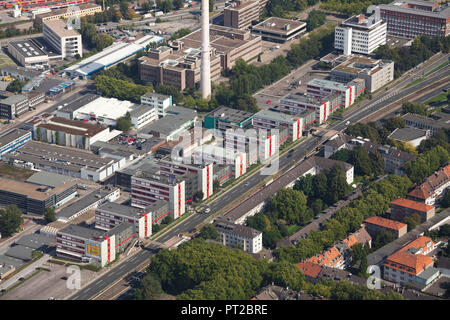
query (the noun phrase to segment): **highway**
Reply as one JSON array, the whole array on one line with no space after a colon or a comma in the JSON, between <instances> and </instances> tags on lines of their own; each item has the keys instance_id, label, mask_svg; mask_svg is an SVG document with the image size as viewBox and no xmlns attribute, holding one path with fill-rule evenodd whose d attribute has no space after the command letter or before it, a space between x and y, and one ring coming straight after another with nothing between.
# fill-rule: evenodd
<instances>
[{"instance_id":1,"label":"highway","mask_svg":"<svg viewBox=\"0 0 450 320\"><path fill-rule=\"evenodd\" d=\"M354 110L348 115L341 120L334 123L326 129L340 131L345 129L348 120L351 124L360 121L381 108L394 102L399 100L412 93L447 76L448 78L448 66L431 75L424 81L408 88L402 88L407 82L413 80L406 74L406 79L398 82L387 92L383 95L379 95L379 98L375 98L360 108ZM211 210L209 214L195 214L180 223L175 227L156 239L160 242L164 242L168 240L182 232L188 232L206 220L212 215L223 208L241 195L247 192L262 182L268 176L262 175L258 172L223 195L209 204ZM100 292L106 289L117 280L124 277L153 255L150 251L144 250L136 253L130 260L125 261L118 267L107 273L80 290L68 299L75 300L84 300L92 298ZM293 166L293 158L297 161L304 159L305 155L314 151L326 139L314 136L307 139L294 148L292 152L285 154L279 158L279 167L280 171ZM432 70L437 64L449 58L447 54L437 61L425 67L422 71L425 73ZM389 93L392 89L393 93Z\"/></svg>"}]
</instances>

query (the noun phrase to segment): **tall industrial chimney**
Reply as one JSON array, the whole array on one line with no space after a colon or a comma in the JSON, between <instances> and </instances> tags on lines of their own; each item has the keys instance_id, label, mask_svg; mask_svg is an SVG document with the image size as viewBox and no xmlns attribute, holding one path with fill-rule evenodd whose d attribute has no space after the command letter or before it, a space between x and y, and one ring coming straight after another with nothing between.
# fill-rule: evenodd
<instances>
[{"instance_id":1,"label":"tall industrial chimney","mask_svg":"<svg viewBox=\"0 0 450 320\"><path fill-rule=\"evenodd\" d=\"M201 4L202 8L201 24L202 28L202 45L201 68L201 88L202 98L207 99L211 94L210 64L210 49L209 26L209 0L202 0Z\"/></svg>"}]
</instances>

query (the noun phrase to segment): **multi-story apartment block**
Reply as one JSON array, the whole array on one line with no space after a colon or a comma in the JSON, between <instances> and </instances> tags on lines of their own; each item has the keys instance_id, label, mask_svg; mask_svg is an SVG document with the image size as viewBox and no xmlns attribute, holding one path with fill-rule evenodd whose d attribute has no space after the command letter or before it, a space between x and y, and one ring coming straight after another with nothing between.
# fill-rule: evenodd
<instances>
[{"instance_id":1,"label":"multi-story apartment block","mask_svg":"<svg viewBox=\"0 0 450 320\"><path fill-rule=\"evenodd\" d=\"M227 176L231 176L234 171L234 178L237 178L245 174L247 169L246 152L238 152L233 149L227 149L221 146L210 144L208 144L195 148L193 158L200 162L213 164L218 165L222 165L231 166L230 172L227 172ZM216 173L214 169L217 166L213 166L213 175L216 176ZM218 175L221 177L219 179L225 175Z\"/></svg>"},{"instance_id":2,"label":"multi-story apartment block","mask_svg":"<svg viewBox=\"0 0 450 320\"><path fill-rule=\"evenodd\" d=\"M76 5L78 10L68 10L68 8L64 8L45 13L35 15L35 20L39 23L41 23L52 20L67 19L76 16L81 17L89 15L93 15L96 13L102 12L102 7L94 3L84 3Z\"/></svg>"},{"instance_id":3,"label":"multi-story apartment block","mask_svg":"<svg viewBox=\"0 0 450 320\"><path fill-rule=\"evenodd\" d=\"M107 202L96 208L95 215L95 224L96 228L103 229L108 231L125 222L130 223L133 227L133 236L136 236L140 238L147 238L151 236L152 232L152 213L147 208L143 209L124 205L112 202Z\"/></svg>"},{"instance_id":4,"label":"multi-story apartment block","mask_svg":"<svg viewBox=\"0 0 450 320\"><path fill-rule=\"evenodd\" d=\"M223 219L218 219L214 224L220 236L220 242L224 245L228 247L238 246L247 252L252 253L257 253L262 250L262 232L248 227L230 222Z\"/></svg>"},{"instance_id":5,"label":"multi-story apartment block","mask_svg":"<svg viewBox=\"0 0 450 320\"><path fill-rule=\"evenodd\" d=\"M446 36L450 34L450 7L448 3L440 5L438 1L406 0L396 0L389 4L383 4L379 5L382 19L387 23L387 33L393 36L413 38L419 35L438 36Z\"/></svg>"},{"instance_id":6,"label":"multi-story apartment block","mask_svg":"<svg viewBox=\"0 0 450 320\"><path fill-rule=\"evenodd\" d=\"M303 118L299 117L292 116L284 113L276 112L268 110L262 110L255 114L253 118L253 127L257 129L276 129L280 127L284 127L288 129L288 136L280 136L279 143L281 144L284 140L295 141L302 137L303 127Z\"/></svg>"},{"instance_id":7,"label":"multi-story apartment block","mask_svg":"<svg viewBox=\"0 0 450 320\"><path fill-rule=\"evenodd\" d=\"M427 221L435 215L435 207L424 203L410 200L402 198L394 199L390 204L391 209L390 218L397 220L401 220L405 217L413 213L417 213L420 217L422 222Z\"/></svg>"},{"instance_id":8,"label":"multi-story apartment block","mask_svg":"<svg viewBox=\"0 0 450 320\"><path fill-rule=\"evenodd\" d=\"M396 221L377 216L373 216L368 218L364 222L367 231L374 239L378 233L382 230L386 230L392 233L396 239L402 236L407 233L407 225L403 223Z\"/></svg>"},{"instance_id":9,"label":"multi-story apartment block","mask_svg":"<svg viewBox=\"0 0 450 320\"><path fill-rule=\"evenodd\" d=\"M410 113L408 113L402 116L405 121L405 125L408 127L417 128L426 130L430 130L430 135L435 135L438 131L442 129L449 128L450 124L445 120L440 119L436 120L432 118L419 115Z\"/></svg>"},{"instance_id":10,"label":"multi-story apartment block","mask_svg":"<svg viewBox=\"0 0 450 320\"><path fill-rule=\"evenodd\" d=\"M444 195L447 189L450 185L450 164L447 164L434 173L430 176L420 185L407 194L407 198L411 200L420 202L424 203L428 205L434 205L436 201Z\"/></svg>"},{"instance_id":11,"label":"multi-story apartment block","mask_svg":"<svg viewBox=\"0 0 450 320\"><path fill-rule=\"evenodd\" d=\"M59 53L61 54L62 58L69 57L73 57L78 54L82 58L82 41L81 36L76 30L69 28L67 24L62 20L51 20L43 23L43 32L44 38Z\"/></svg>"},{"instance_id":12,"label":"multi-story apartment block","mask_svg":"<svg viewBox=\"0 0 450 320\"><path fill-rule=\"evenodd\" d=\"M394 253L387 257L383 264L383 278L388 281L396 283L406 287L409 283L416 287L421 289L427 286L437 279L440 273L439 270L433 267L433 259L427 255L435 249L436 245L431 238L424 236L420 236Z\"/></svg>"},{"instance_id":13,"label":"multi-story apartment block","mask_svg":"<svg viewBox=\"0 0 450 320\"><path fill-rule=\"evenodd\" d=\"M154 173L140 171L131 177L131 194L132 206L143 208L159 200L163 200L169 202L169 208L173 219L176 219L185 213L185 181L175 176L168 177Z\"/></svg>"},{"instance_id":14,"label":"multi-story apartment block","mask_svg":"<svg viewBox=\"0 0 450 320\"><path fill-rule=\"evenodd\" d=\"M174 175L180 177L188 173L192 173L197 175L198 188L195 190L203 192L203 200L208 199L213 193L213 164L204 162L201 164L193 164L195 163L188 164L168 159L161 159L159 162L161 175L168 176Z\"/></svg>"},{"instance_id":15,"label":"multi-story apartment block","mask_svg":"<svg viewBox=\"0 0 450 320\"><path fill-rule=\"evenodd\" d=\"M349 55L353 53L370 54L381 45L386 44L387 24L380 17L378 9L377 8L375 14L370 17L367 17L363 14L352 17L346 20L335 29L335 48L343 51L345 55Z\"/></svg>"},{"instance_id":16,"label":"multi-story apartment block","mask_svg":"<svg viewBox=\"0 0 450 320\"><path fill-rule=\"evenodd\" d=\"M352 84L345 84L329 80L319 79L314 79L307 83L307 95L321 99L322 99L332 94L338 94L340 97L341 107L346 108L352 105L356 98L363 92L358 92L356 87Z\"/></svg>"},{"instance_id":17,"label":"multi-story apartment block","mask_svg":"<svg viewBox=\"0 0 450 320\"><path fill-rule=\"evenodd\" d=\"M394 79L394 62L385 60L376 60L371 58L359 57L353 57L333 69L330 74L331 80L346 83L358 78L364 79L366 92L374 92Z\"/></svg>"},{"instance_id":18,"label":"multi-story apartment block","mask_svg":"<svg viewBox=\"0 0 450 320\"><path fill-rule=\"evenodd\" d=\"M298 115L305 111L314 111L314 119L303 123L302 126L306 127L315 121L319 124L326 122L333 112L337 111L339 107L343 105L339 94L330 94L324 97L319 97L297 93L285 95L280 100L280 111L288 113L292 115Z\"/></svg>"},{"instance_id":19,"label":"multi-story apartment block","mask_svg":"<svg viewBox=\"0 0 450 320\"><path fill-rule=\"evenodd\" d=\"M91 261L97 263L102 267L116 259L116 240L114 235L110 235L108 232L101 230L93 229L72 224L58 231L56 235L56 239L57 243L56 248L56 256L68 258L84 262Z\"/></svg>"},{"instance_id":20,"label":"multi-story apartment block","mask_svg":"<svg viewBox=\"0 0 450 320\"><path fill-rule=\"evenodd\" d=\"M131 123L134 128L139 129L152 122L158 119L157 109L153 107L145 105L141 105L140 107L133 110L129 112L130 114Z\"/></svg>"}]
</instances>

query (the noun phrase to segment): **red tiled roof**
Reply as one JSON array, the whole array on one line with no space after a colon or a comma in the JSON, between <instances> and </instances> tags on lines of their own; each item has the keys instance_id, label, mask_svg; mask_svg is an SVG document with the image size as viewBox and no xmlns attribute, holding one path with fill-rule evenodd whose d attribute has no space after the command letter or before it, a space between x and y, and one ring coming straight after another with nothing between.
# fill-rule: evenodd
<instances>
[{"instance_id":1,"label":"red tiled roof","mask_svg":"<svg viewBox=\"0 0 450 320\"><path fill-rule=\"evenodd\" d=\"M391 204L397 205L399 206L408 208L413 209L417 211L423 212L427 212L433 209L434 207L430 205L428 205L424 203L406 199L402 198L399 198L392 201Z\"/></svg>"},{"instance_id":2,"label":"red tiled roof","mask_svg":"<svg viewBox=\"0 0 450 320\"><path fill-rule=\"evenodd\" d=\"M419 199L426 199L430 197L436 189L446 183L450 178L450 165L447 165L431 175L419 186L413 190L407 195Z\"/></svg>"},{"instance_id":3,"label":"red tiled roof","mask_svg":"<svg viewBox=\"0 0 450 320\"><path fill-rule=\"evenodd\" d=\"M406 224L396 221L376 216L373 216L368 218L363 222L380 226L386 228L394 230L399 230L407 226Z\"/></svg>"},{"instance_id":4,"label":"red tiled roof","mask_svg":"<svg viewBox=\"0 0 450 320\"><path fill-rule=\"evenodd\" d=\"M325 251L321 254L317 256L312 257L306 261L309 262L315 263L319 265L323 265L327 266L332 267L338 263L339 262L343 260L343 257L339 251L336 247L331 247L331 248Z\"/></svg>"},{"instance_id":5,"label":"red tiled roof","mask_svg":"<svg viewBox=\"0 0 450 320\"><path fill-rule=\"evenodd\" d=\"M317 264L312 262L307 261L305 262L299 263L297 264L303 273L308 276L314 278L316 278L321 271L322 271L323 267Z\"/></svg>"},{"instance_id":6,"label":"red tiled roof","mask_svg":"<svg viewBox=\"0 0 450 320\"><path fill-rule=\"evenodd\" d=\"M344 238L343 242L347 244L348 248L351 248L354 244L358 243L358 242L357 238L353 235L348 236L345 240Z\"/></svg>"},{"instance_id":7,"label":"red tiled roof","mask_svg":"<svg viewBox=\"0 0 450 320\"><path fill-rule=\"evenodd\" d=\"M431 264L433 263L433 259L431 257L419 254L414 254L407 252L402 251L398 251L388 257L384 263L384 265L412 274L417 275L425 269ZM399 264L403 266L408 267L403 269L397 266L396 267L392 266L392 263Z\"/></svg>"},{"instance_id":8,"label":"red tiled roof","mask_svg":"<svg viewBox=\"0 0 450 320\"><path fill-rule=\"evenodd\" d=\"M428 245L428 246L432 246L435 244L432 240L432 239L426 236L421 236L416 239L412 241L400 249L399 251L405 251L411 248L419 249L423 249L427 248L427 243Z\"/></svg>"}]
</instances>

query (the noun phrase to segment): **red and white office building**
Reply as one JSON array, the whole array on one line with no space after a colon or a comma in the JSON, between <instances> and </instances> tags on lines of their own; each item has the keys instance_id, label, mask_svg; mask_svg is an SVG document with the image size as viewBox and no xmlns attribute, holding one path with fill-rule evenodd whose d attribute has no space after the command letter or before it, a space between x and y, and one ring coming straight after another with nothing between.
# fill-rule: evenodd
<instances>
[{"instance_id":1,"label":"red and white office building","mask_svg":"<svg viewBox=\"0 0 450 320\"><path fill-rule=\"evenodd\" d=\"M332 94L337 94L340 96L341 108L347 108L353 104L357 96L357 89L355 85L351 84L345 84L333 81L321 79L314 79L307 83L307 95L310 96L322 99ZM337 108L337 106L332 106L331 113L335 111L333 108Z\"/></svg>"},{"instance_id":2,"label":"red and white office building","mask_svg":"<svg viewBox=\"0 0 450 320\"><path fill-rule=\"evenodd\" d=\"M133 225L134 236L141 238L147 238L151 236L152 232L152 212L148 212L147 210L135 207L128 206L112 202L107 202L97 208L95 212L95 227L101 229L108 231L114 228L124 222L127 222Z\"/></svg>"},{"instance_id":3,"label":"red and white office building","mask_svg":"<svg viewBox=\"0 0 450 320\"><path fill-rule=\"evenodd\" d=\"M170 159L162 159L159 161L160 167L160 174L169 177L173 175L177 176L181 176L187 173L197 174L198 187L198 191L202 191L203 195L203 200L208 199L213 193L213 163L198 164L190 163L186 164L179 161L174 161Z\"/></svg>"},{"instance_id":4,"label":"red and white office building","mask_svg":"<svg viewBox=\"0 0 450 320\"><path fill-rule=\"evenodd\" d=\"M247 162L246 160L247 156L245 152L239 152L234 149L228 149L221 146L216 145L212 144L208 144L201 146L197 147L194 151L194 159L207 163L213 166L213 164L222 164L232 166L234 174L234 178L238 178L246 173L247 166Z\"/></svg>"},{"instance_id":5,"label":"red and white office building","mask_svg":"<svg viewBox=\"0 0 450 320\"><path fill-rule=\"evenodd\" d=\"M280 104L279 109L283 112L288 113L292 115L297 115L307 110L313 110L315 113L315 117L311 122L317 121L318 124L323 124L321 123L326 122L333 112L343 105L340 98L340 94L328 94L327 96L323 97L312 95L308 95L297 93L289 94L285 96L280 99ZM311 123L302 123L302 127L307 127Z\"/></svg>"},{"instance_id":6,"label":"red and white office building","mask_svg":"<svg viewBox=\"0 0 450 320\"><path fill-rule=\"evenodd\" d=\"M236 152L246 152L247 156L247 165L255 164L258 161L265 161L277 153L279 144L279 137L270 130L260 129L255 129L245 129L227 130L224 135L225 148L238 151Z\"/></svg>"},{"instance_id":7,"label":"red and white office building","mask_svg":"<svg viewBox=\"0 0 450 320\"><path fill-rule=\"evenodd\" d=\"M56 255L58 256L85 262L92 262L92 260L96 262L103 267L107 264L115 260L116 256L116 250L115 235L111 235L102 230L93 229L72 224L58 231L56 235L56 239L57 243L56 248Z\"/></svg>"},{"instance_id":8,"label":"red and white office building","mask_svg":"<svg viewBox=\"0 0 450 320\"><path fill-rule=\"evenodd\" d=\"M174 175L172 176L166 176L154 173L140 171L131 177L131 204L136 207L143 208L159 200L169 201L170 216L175 220L185 213L185 181Z\"/></svg>"},{"instance_id":9,"label":"red and white office building","mask_svg":"<svg viewBox=\"0 0 450 320\"><path fill-rule=\"evenodd\" d=\"M303 122L304 118L288 115L284 113L267 110L262 110L254 115L253 120L253 127L257 129L276 129L282 127L286 127L288 135L279 137L279 143L282 144L286 140L295 141L302 137L303 126Z\"/></svg>"}]
</instances>

